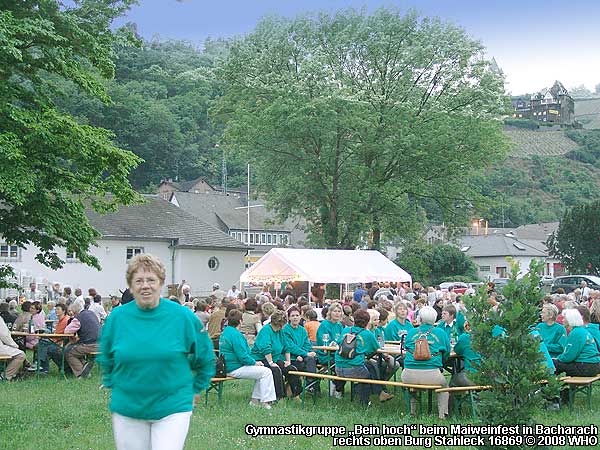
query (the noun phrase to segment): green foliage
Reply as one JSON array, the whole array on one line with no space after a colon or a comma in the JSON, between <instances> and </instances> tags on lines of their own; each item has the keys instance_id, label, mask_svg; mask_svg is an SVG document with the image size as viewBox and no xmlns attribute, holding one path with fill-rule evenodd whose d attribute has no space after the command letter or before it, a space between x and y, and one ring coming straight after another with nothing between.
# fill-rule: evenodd
<instances>
[{"instance_id":1,"label":"green foliage","mask_svg":"<svg viewBox=\"0 0 600 450\"><path fill-rule=\"evenodd\" d=\"M471 183L480 187L480 192L488 197L487 206L479 212L489 220L490 226L497 227L515 227L523 224L558 221L566 209L579 203L581 199L596 200L600 199L600 169L577 161L566 160L562 157L546 157L534 156L529 159L511 158L491 169L484 171L473 171L470 175Z\"/></svg>"},{"instance_id":2,"label":"green foliage","mask_svg":"<svg viewBox=\"0 0 600 450\"><path fill-rule=\"evenodd\" d=\"M570 152L565 156L568 158L575 161L580 161L584 163L593 165L596 168L600 169L600 130L570 130L566 132L567 137L568 137L576 142L580 145L579 149Z\"/></svg>"},{"instance_id":3,"label":"green foliage","mask_svg":"<svg viewBox=\"0 0 600 450\"><path fill-rule=\"evenodd\" d=\"M269 18L262 21L252 33L232 44L228 58L218 69L226 91L212 114L226 124L224 139L233 158L251 162L258 188L282 216L301 215L308 219L308 230L312 244L327 247L353 248L370 235L373 248L380 247L382 235L400 236L420 213L419 201L427 197L442 206L444 221L453 220L465 210L454 207L479 198L464 178L456 175L473 166L485 166L503 154L506 147L497 117L506 110L507 100L503 93L503 81L490 70L479 43L470 39L463 30L434 19L420 19L413 13L403 17L395 10L380 9L369 15L351 10L330 15L303 16L295 19Z\"/></svg>"},{"instance_id":4,"label":"green foliage","mask_svg":"<svg viewBox=\"0 0 600 450\"><path fill-rule=\"evenodd\" d=\"M463 281L468 282L477 280L477 269L471 258L466 255L453 245L431 245L418 241L413 241L412 245L407 245L396 259L395 263L411 274L414 281L418 281L427 285L433 285L438 284L444 281Z\"/></svg>"},{"instance_id":5,"label":"green foliage","mask_svg":"<svg viewBox=\"0 0 600 450\"><path fill-rule=\"evenodd\" d=\"M529 119L504 119L504 124L510 126L521 128L530 129L534 130L538 129L540 125L538 121L533 120Z\"/></svg>"},{"instance_id":6,"label":"green foliage","mask_svg":"<svg viewBox=\"0 0 600 450\"><path fill-rule=\"evenodd\" d=\"M478 409L482 423L492 424L531 424L534 411L542 405L543 397L539 383L548 379L550 375L546 369L542 355L539 351L539 341L530 334L530 326L538 321L540 304L543 295L539 288L539 274L543 269L543 264L534 260L529 267L530 271L520 280L516 280L520 268L513 262L510 280L504 289L505 300L501 303L496 311L490 308L486 294L482 292L477 296L465 300L469 312L467 316L472 330L473 349L483 355L480 369L474 376L477 383L492 386L492 390L480 393L480 405Z\"/></svg>"},{"instance_id":7,"label":"green foliage","mask_svg":"<svg viewBox=\"0 0 600 450\"><path fill-rule=\"evenodd\" d=\"M560 260L571 273L586 273L600 275L600 200L592 203L578 205L566 211L560 222L559 229L548 238L547 245L550 255Z\"/></svg>"},{"instance_id":8,"label":"green foliage","mask_svg":"<svg viewBox=\"0 0 600 450\"><path fill-rule=\"evenodd\" d=\"M150 185L158 185L162 179L189 180L201 177L214 184L220 184L220 166L223 150L217 149L221 131L210 122L207 111L212 102L220 93L220 87L213 70L216 61L227 54L227 41L208 39L202 51L189 43L181 41L139 41L139 46L115 45L116 62L115 79L107 83L106 87L113 101L109 104L104 104L81 93L71 83L57 83L62 93L56 100L62 109L76 116L80 121L109 129L114 133L116 142L121 146L130 150L145 160L131 174L130 179L135 188L148 190ZM243 183L243 167L230 167L230 184L239 185Z\"/></svg>"},{"instance_id":9,"label":"green foliage","mask_svg":"<svg viewBox=\"0 0 600 450\"><path fill-rule=\"evenodd\" d=\"M109 101L103 80L114 75L113 44L127 40L127 33L121 31L113 33L109 27L112 20L128 8L133 0L82 0L69 7L55 0L34 1L1 1L0 12L0 158L3 162L0 168L0 235L9 243L21 246L34 245L40 250L35 259L53 268L59 268L63 262L57 253L57 246L74 251L82 262L98 267L98 260L89 253L89 248L99 235L90 225L85 215L85 204L89 204L99 211L116 208L118 204L129 204L139 197L131 188L127 179L129 172L141 161L135 155L114 145L111 132L76 122L72 117L57 110L52 99L56 87L51 78L67 80L84 92L102 101Z\"/></svg>"}]
</instances>

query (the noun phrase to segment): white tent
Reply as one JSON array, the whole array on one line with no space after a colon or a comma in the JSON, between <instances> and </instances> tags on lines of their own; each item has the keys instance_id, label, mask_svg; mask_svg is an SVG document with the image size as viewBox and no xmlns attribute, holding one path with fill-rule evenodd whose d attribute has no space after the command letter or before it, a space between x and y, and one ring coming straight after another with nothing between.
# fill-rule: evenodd
<instances>
[{"instance_id":1,"label":"white tent","mask_svg":"<svg viewBox=\"0 0 600 450\"><path fill-rule=\"evenodd\" d=\"M311 283L334 283L338 284L359 283L366 283L376 281L412 282L411 276L378 251L313 249L298 249L274 248L262 257L240 276L240 282L267 283L289 281L307 281Z\"/></svg>"}]
</instances>

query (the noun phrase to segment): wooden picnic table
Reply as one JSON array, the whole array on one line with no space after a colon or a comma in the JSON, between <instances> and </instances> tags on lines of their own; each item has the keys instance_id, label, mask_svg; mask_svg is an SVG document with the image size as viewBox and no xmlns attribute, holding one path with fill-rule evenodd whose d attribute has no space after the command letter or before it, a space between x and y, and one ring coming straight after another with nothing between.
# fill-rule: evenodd
<instances>
[{"instance_id":1,"label":"wooden picnic table","mask_svg":"<svg viewBox=\"0 0 600 450\"><path fill-rule=\"evenodd\" d=\"M49 333L45 332L41 333L34 333L26 332L12 331L11 336L24 339L29 336L32 336L51 341L55 346L57 343L51 339L62 339L64 344L68 339L76 335L72 333ZM66 345L61 345L61 352L62 362L60 370L64 377L65 350ZM37 375L40 371L40 361L39 352L37 352L37 356L36 361L37 365L36 370Z\"/></svg>"}]
</instances>

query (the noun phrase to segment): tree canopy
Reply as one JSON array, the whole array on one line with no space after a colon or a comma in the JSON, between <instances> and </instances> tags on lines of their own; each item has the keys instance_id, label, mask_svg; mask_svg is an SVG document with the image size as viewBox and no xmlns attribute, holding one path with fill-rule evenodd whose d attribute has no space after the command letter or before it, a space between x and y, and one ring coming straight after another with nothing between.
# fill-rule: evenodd
<instances>
[{"instance_id":1,"label":"tree canopy","mask_svg":"<svg viewBox=\"0 0 600 450\"><path fill-rule=\"evenodd\" d=\"M380 9L371 14L349 10L330 15L304 16L295 19L269 18L258 24L254 32L232 44L228 58L218 72L224 84L224 94L212 114L226 122L224 141L233 156L251 163L258 189L266 194L269 201L283 216L300 215L306 217L312 245L347 248L370 242L372 247L379 248L382 235L406 235L421 218L421 201L426 198L440 206L442 218L447 221L469 214L468 206L475 204L479 196L461 173L472 167L483 167L503 155L506 147L497 118L505 109L507 100L503 93L503 81L489 68L480 43L469 38L463 30L435 19L421 18L413 13L403 16L396 10Z\"/></svg>"},{"instance_id":2,"label":"tree canopy","mask_svg":"<svg viewBox=\"0 0 600 450\"><path fill-rule=\"evenodd\" d=\"M559 229L548 238L547 245L550 255L559 259L570 272L576 273L600 275L600 200L592 203L578 205L567 210L560 222Z\"/></svg>"},{"instance_id":3,"label":"tree canopy","mask_svg":"<svg viewBox=\"0 0 600 450\"><path fill-rule=\"evenodd\" d=\"M109 98L102 80L114 76L113 51L114 43L129 41L130 35L122 31L111 31L109 24L132 4L134 0L81 0L68 5L55 0L30 0L24 1L0 0L0 159L0 234L7 243L20 246L35 245L40 251L36 258L42 263L54 268L62 266L64 256L57 253L58 246L74 252L82 262L98 267L98 261L88 251L99 235L90 225L84 212L87 204L99 211L116 208L118 204L128 204L139 198L128 182L129 172L141 161L135 155L116 146L109 131L79 122L56 108L53 97L60 95L55 79L67 80L87 95L108 103Z\"/></svg>"}]
</instances>

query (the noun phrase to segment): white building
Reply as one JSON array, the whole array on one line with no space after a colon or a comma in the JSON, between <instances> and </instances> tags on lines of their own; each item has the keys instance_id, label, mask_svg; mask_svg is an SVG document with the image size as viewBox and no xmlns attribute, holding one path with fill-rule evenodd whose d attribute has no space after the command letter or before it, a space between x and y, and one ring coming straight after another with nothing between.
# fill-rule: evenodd
<instances>
[{"instance_id":1,"label":"white building","mask_svg":"<svg viewBox=\"0 0 600 450\"><path fill-rule=\"evenodd\" d=\"M247 246L196 217L170 203L155 196L147 196L144 204L122 207L117 212L103 215L93 212L88 212L89 223L103 235L90 252L99 259L102 271L79 262L74 254L67 254L63 248L58 250L59 256L66 261L62 269L54 270L35 261L36 247L21 248L10 246L0 240L0 264L10 264L14 269L23 287L27 288L30 281L35 281L43 286L56 281L74 288L80 287L87 291L88 287L95 287L102 296L117 294L126 288L125 273L129 259L137 254L148 253L159 257L168 269L163 294L167 293L167 285L180 283L183 279L192 287L192 295L206 296L211 292L213 283L219 282L224 290L239 282L239 275L244 271L244 257L247 251Z\"/></svg>"}]
</instances>

